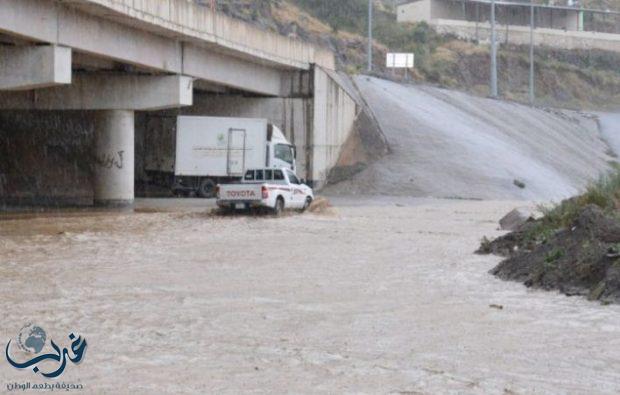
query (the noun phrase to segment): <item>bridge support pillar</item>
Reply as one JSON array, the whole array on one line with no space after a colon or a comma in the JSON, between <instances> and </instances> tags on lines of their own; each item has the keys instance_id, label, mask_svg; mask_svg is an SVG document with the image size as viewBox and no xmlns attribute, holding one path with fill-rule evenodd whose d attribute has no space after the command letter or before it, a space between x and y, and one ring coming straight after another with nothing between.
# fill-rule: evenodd
<instances>
[{"instance_id":1,"label":"bridge support pillar","mask_svg":"<svg viewBox=\"0 0 620 395\"><path fill-rule=\"evenodd\" d=\"M134 111L124 110L95 111L95 124L94 129L95 135L94 172L94 204L98 206L119 207L132 207L134 200Z\"/></svg>"}]
</instances>

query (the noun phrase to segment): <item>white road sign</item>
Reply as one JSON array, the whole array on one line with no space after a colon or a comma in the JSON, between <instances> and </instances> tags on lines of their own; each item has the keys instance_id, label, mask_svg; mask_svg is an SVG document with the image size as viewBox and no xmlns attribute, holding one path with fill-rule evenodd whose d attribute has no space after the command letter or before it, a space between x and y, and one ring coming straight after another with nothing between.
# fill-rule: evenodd
<instances>
[{"instance_id":1,"label":"white road sign","mask_svg":"<svg viewBox=\"0 0 620 395\"><path fill-rule=\"evenodd\" d=\"M414 68L414 53L388 53L387 56L386 68Z\"/></svg>"}]
</instances>

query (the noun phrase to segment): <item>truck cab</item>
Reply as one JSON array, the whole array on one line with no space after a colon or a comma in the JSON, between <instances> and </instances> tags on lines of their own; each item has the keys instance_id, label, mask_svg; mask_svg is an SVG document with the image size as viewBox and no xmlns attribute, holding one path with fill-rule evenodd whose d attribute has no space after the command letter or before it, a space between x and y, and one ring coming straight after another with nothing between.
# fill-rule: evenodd
<instances>
[{"instance_id":1,"label":"truck cab","mask_svg":"<svg viewBox=\"0 0 620 395\"><path fill-rule=\"evenodd\" d=\"M296 171L296 151L295 146L289 143L280 129L269 123L268 128L267 159L266 167L277 168L289 168L294 174Z\"/></svg>"}]
</instances>

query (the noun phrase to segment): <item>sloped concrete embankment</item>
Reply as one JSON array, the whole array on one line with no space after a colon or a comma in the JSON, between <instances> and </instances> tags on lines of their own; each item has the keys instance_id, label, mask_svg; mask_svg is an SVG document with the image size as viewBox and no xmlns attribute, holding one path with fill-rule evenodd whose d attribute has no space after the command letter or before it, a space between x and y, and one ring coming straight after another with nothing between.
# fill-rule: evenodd
<instances>
[{"instance_id":1,"label":"sloped concrete embankment","mask_svg":"<svg viewBox=\"0 0 620 395\"><path fill-rule=\"evenodd\" d=\"M358 112L349 135L340 148L338 160L330 170L327 179L327 185L333 185L352 178L357 174L365 170L368 166L389 153L389 144L380 124L351 76L341 72L330 72L331 79L357 103Z\"/></svg>"},{"instance_id":2,"label":"sloped concrete embankment","mask_svg":"<svg viewBox=\"0 0 620 395\"><path fill-rule=\"evenodd\" d=\"M535 108L509 102L472 96L468 94L431 87L405 85L360 75L354 79L361 95L376 117L389 144L391 152L348 180L328 187L327 193L335 195L357 194L479 199L557 200L574 195L602 173L608 171L614 158L610 148L601 135L595 116L573 112Z\"/></svg>"}]
</instances>

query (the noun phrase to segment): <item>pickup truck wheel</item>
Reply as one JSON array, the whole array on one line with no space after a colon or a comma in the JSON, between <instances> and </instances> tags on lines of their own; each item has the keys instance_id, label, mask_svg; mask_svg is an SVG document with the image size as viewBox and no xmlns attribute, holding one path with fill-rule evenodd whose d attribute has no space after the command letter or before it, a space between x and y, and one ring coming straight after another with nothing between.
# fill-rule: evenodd
<instances>
[{"instance_id":1,"label":"pickup truck wheel","mask_svg":"<svg viewBox=\"0 0 620 395\"><path fill-rule=\"evenodd\" d=\"M274 215L278 216L283 212L284 208L284 200L280 197L278 197L275 204L273 211Z\"/></svg>"},{"instance_id":2,"label":"pickup truck wheel","mask_svg":"<svg viewBox=\"0 0 620 395\"><path fill-rule=\"evenodd\" d=\"M210 179L202 179L200 182L199 187L197 192L200 197L205 198L211 198L215 197L215 190L216 186L214 181Z\"/></svg>"},{"instance_id":3,"label":"pickup truck wheel","mask_svg":"<svg viewBox=\"0 0 620 395\"><path fill-rule=\"evenodd\" d=\"M309 196L308 196L305 201L304 205L300 211L303 213L304 212L309 208L312 202L312 198Z\"/></svg>"}]
</instances>

